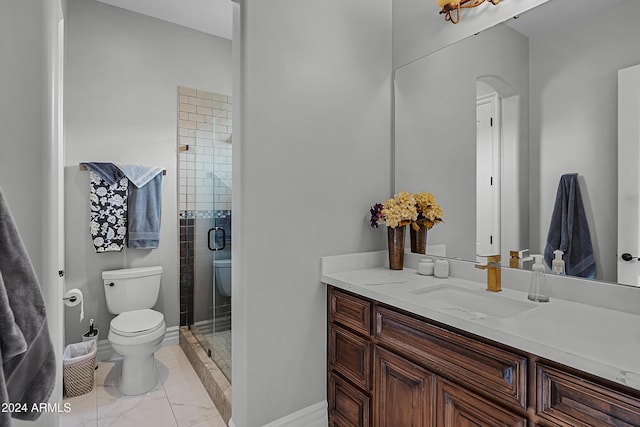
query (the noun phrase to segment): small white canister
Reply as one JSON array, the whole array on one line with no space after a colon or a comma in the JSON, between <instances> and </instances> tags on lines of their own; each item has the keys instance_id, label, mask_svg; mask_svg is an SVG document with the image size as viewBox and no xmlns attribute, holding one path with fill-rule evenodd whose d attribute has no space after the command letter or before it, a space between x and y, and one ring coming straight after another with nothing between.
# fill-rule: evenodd
<instances>
[{"instance_id":1,"label":"small white canister","mask_svg":"<svg viewBox=\"0 0 640 427\"><path fill-rule=\"evenodd\" d=\"M434 273L434 267L435 267L434 263L432 259L427 258L421 260L418 265L418 274L425 275L433 275Z\"/></svg>"},{"instance_id":2,"label":"small white canister","mask_svg":"<svg viewBox=\"0 0 640 427\"><path fill-rule=\"evenodd\" d=\"M438 278L447 278L449 275L449 264L447 260L443 259L439 259L435 261L434 270L434 276Z\"/></svg>"}]
</instances>

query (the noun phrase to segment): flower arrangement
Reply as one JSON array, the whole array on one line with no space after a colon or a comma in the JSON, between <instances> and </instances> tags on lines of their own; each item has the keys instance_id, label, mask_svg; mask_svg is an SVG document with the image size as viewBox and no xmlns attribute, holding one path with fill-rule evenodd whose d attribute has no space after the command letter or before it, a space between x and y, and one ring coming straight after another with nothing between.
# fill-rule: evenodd
<instances>
[{"instance_id":1,"label":"flower arrangement","mask_svg":"<svg viewBox=\"0 0 640 427\"><path fill-rule=\"evenodd\" d=\"M414 195L413 196L416 202L416 209L418 214L416 220L412 221L412 228L417 232L422 225L429 230L435 225L443 221L443 212L441 208L438 204L434 195L426 192L422 192Z\"/></svg>"},{"instance_id":2,"label":"flower arrangement","mask_svg":"<svg viewBox=\"0 0 640 427\"><path fill-rule=\"evenodd\" d=\"M392 228L401 225L411 224L413 229L418 231L421 225L430 230L435 225L443 221L443 212L441 208L437 203L434 195L424 192L413 194L406 192L400 192L393 198L388 199L384 204L378 203L374 204L370 209L370 221L371 227L376 228L380 225L385 225Z\"/></svg>"},{"instance_id":3,"label":"flower arrangement","mask_svg":"<svg viewBox=\"0 0 640 427\"><path fill-rule=\"evenodd\" d=\"M418 220L417 202L413 195L407 192L400 192L393 198L388 199L384 204L377 203L370 208L371 217L370 222L371 226L375 228L382 224L392 228L403 226Z\"/></svg>"}]
</instances>

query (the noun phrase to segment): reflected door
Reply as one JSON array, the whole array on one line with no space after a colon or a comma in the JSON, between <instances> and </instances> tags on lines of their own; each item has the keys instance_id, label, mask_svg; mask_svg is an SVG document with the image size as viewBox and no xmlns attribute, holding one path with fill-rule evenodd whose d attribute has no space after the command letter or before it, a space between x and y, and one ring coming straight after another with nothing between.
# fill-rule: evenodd
<instances>
[{"instance_id":1,"label":"reflected door","mask_svg":"<svg viewBox=\"0 0 640 427\"><path fill-rule=\"evenodd\" d=\"M640 64L632 67L619 70L618 75L618 239L618 260L617 265L618 283L636 286L640 286L640 214L640 200L639 196L640 176Z\"/></svg>"},{"instance_id":2,"label":"reflected door","mask_svg":"<svg viewBox=\"0 0 640 427\"><path fill-rule=\"evenodd\" d=\"M476 129L476 235L476 254L484 256L500 254L500 193L499 189L500 175L500 143L499 120L499 99L497 94L493 94L477 97Z\"/></svg>"}]
</instances>

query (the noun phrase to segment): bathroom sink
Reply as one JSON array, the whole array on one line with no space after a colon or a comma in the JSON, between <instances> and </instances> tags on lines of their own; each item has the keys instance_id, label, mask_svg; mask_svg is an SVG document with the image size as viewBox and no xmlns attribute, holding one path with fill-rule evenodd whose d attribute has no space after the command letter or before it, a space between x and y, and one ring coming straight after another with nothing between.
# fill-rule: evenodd
<instances>
[{"instance_id":1,"label":"bathroom sink","mask_svg":"<svg viewBox=\"0 0 640 427\"><path fill-rule=\"evenodd\" d=\"M439 285L422 288L410 291L412 300L430 308L468 319L503 318L509 318L537 307L534 303L507 298L484 290L473 290L447 283Z\"/></svg>"}]
</instances>

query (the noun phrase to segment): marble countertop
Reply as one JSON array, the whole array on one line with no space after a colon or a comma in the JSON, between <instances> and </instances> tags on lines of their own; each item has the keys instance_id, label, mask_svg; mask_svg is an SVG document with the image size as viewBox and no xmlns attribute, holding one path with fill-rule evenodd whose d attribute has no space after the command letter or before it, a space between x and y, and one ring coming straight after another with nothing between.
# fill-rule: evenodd
<instances>
[{"instance_id":1,"label":"marble countertop","mask_svg":"<svg viewBox=\"0 0 640 427\"><path fill-rule=\"evenodd\" d=\"M499 293L485 291L486 283L457 277L443 279L419 275L415 269L409 268L399 271L392 271L383 265L383 258L378 252L372 253L322 258L322 282L412 313L586 372L640 391L640 315L552 297L549 303L533 303L527 299L527 293L520 290L506 289ZM468 294L470 300L475 299L486 308L477 311L441 302L435 302L425 294L444 286L452 288L460 297ZM511 306L516 307L514 314L502 309Z\"/></svg>"}]
</instances>

